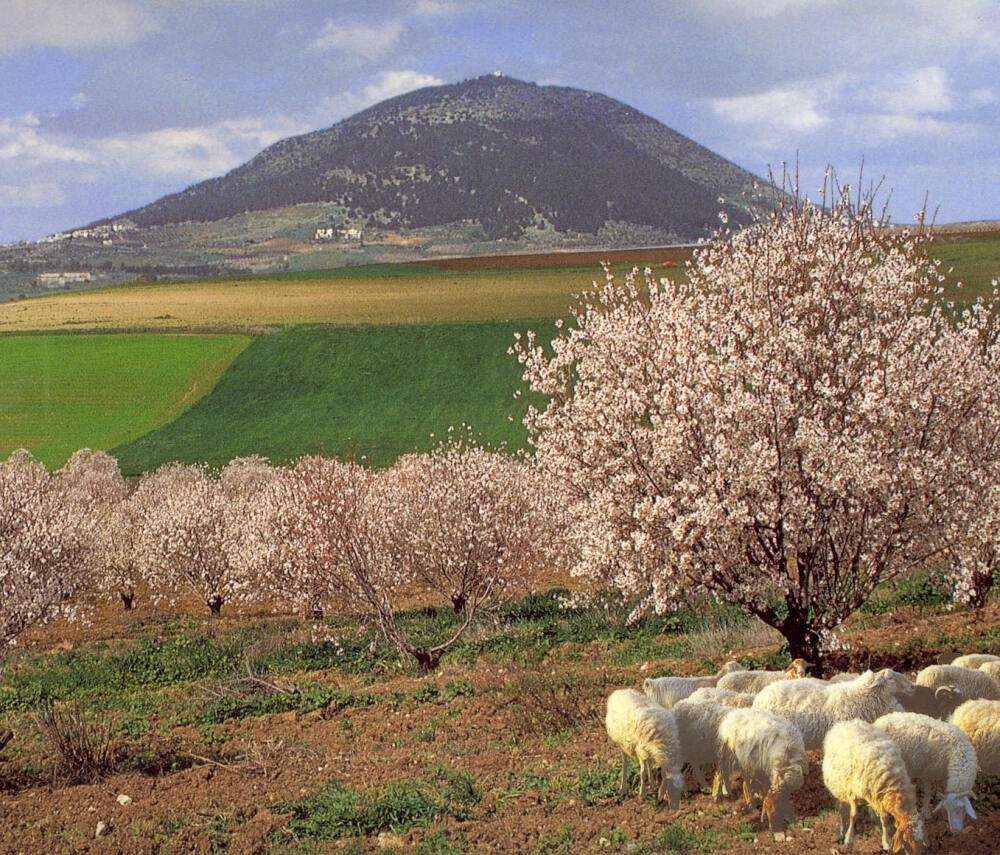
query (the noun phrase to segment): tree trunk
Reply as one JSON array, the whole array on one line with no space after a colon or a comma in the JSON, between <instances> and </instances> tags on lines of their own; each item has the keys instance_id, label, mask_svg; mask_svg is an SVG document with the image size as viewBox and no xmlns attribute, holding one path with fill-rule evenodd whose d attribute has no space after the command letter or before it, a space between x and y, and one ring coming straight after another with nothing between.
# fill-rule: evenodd
<instances>
[{"instance_id":1,"label":"tree trunk","mask_svg":"<svg viewBox=\"0 0 1000 855\"><path fill-rule=\"evenodd\" d=\"M808 609L800 607L798 603L788 602L788 613L782 623L776 627L785 639L792 659L801 658L808 663L807 671L812 676L820 676L822 672L822 661L821 640L818 632L812 627L808 618Z\"/></svg>"},{"instance_id":2,"label":"tree trunk","mask_svg":"<svg viewBox=\"0 0 1000 855\"><path fill-rule=\"evenodd\" d=\"M129 611L133 610L133 603L135 594L134 590L130 589L128 591L122 590L119 591L120 597L122 601L124 610Z\"/></svg>"},{"instance_id":3,"label":"tree trunk","mask_svg":"<svg viewBox=\"0 0 1000 855\"><path fill-rule=\"evenodd\" d=\"M467 596L463 593L458 593L451 597L455 614L460 614L463 612L467 602Z\"/></svg>"},{"instance_id":4,"label":"tree trunk","mask_svg":"<svg viewBox=\"0 0 1000 855\"><path fill-rule=\"evenodd\" d=\"M437 668L440 660L441 652L432 651L426 648L416 648L410 651L412 655L416 658L423 673L429 673Z\"/></svg>"},{"instance_id":5,"label":"tree trunk","mask_svg":"<svg viewBox=\"0 0 1000 855\"><path fill-rule=\"evenodd\" d=\"M214 618L220 616L222 607L224 600L220 595L216 594L206 601L210 609L211 614Z\"/></svg>"}]
</instances>

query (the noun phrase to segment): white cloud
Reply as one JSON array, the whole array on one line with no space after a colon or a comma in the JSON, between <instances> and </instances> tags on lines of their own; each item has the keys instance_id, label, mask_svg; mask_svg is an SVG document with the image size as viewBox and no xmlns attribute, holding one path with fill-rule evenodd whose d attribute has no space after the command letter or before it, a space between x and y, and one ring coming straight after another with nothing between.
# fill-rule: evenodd
<instances>
[{"instance_id":1,"label":"white cloud","mask_svg":"<svg viewBox=\"0 0 1000 855\"><path fill-rule=\"evenodd\" d=\"M343 23L327 18L318 36L310 42L309 47L315 50L342 52L373 60L382 57L396 45L404 29L401 20L389 20L379 25L371 25L359 23Z\"/></svg>"},{"instance_id":2,"label":"white cloud","mask_svg":"<svg viewBox=\"0 0 1000 855\"><path fill-rule=\"evenodd\" d=\"M93 160L92 155L84 148L73 145L57 137L48 135L42 130L40 117L33 113L27 113L20 116L0 118L0 166L5 161L15 162L26 169L53 163L87 163Z\"/></svg>"},{"instance_id":3,"label":"white cloud","mask_svg":"<svg viewBox=\"0 0 1000 855\"><path fill-rule=\"evenodd\" d=\"M946 71L939 66L927 66L892 75L883 82L876 83L872 88L869 97L873 104L889 113L908 116L949 111L954 103Z\"/></svg>"},{"instance_id":4,"label":"white cloud","mask_svg":"<svg viewBox=\"0 0 1000 855\"><path fill-rule=\"evenodd\" d=\"M814 14L824 6L832 6L835 0L702 0L705 6L709 10L727 17L762 18L769 18L801 11L805 11Z\"/></svg>"},{"instance_id":5,"label":"white cloud","mask_svg":"<svg viewBox=\"0 0 1000 855\"><path fill-rule=\"evenodd\" d=\"M8 206L14 208L41 208L52 207L64 204L66 199L59 185L53 182L29 182L22 185L0 184L0 205Z\"/></svg>"},{"instance_id":6,"label":"white cloud","mask_svg":"<svg viewBox=\"0 0 1000 855\"><path fill-rule=\"evenodd\" d=\"M188 128L165 128L150 132L105 138L95 144L101 160L140 178L174 178L187 181L197 181L220 175L237 166L277 140L312 129L299 122L285 118L271 119L250 118L239 120L228 120L207 126Z\"/></svg>"},{"instance_id":7,"label":"white cloud","mask_svg":"<svg viewBox=\"0 0 1000 855\"><path fill-rule=\"evenodd\" d=\"M391 97L424 87L441 85L445 82L436 76L411 70L391 71L382 72L377 82L365 87L362 93L366 106L374 104Z\"/></svg>"},{"instance_id":8,"label":"white cloud","mask_svg":"<svg viewBox=\"0 0 1000 855\"><path fill-rule=\"evenodd\" d=\"M818 130L828 123L830 119L822 110L825 86L810 83L779 86L758 94L710 99L710 105L716 115L725 120L741 124L752 124L771 131L806 133Z\"/></svg>"},{"instance_id":9,"label":"white cloud","mask_svg":"<svg viewBox=\"0 0 1000 855\"><path fill-rule=\"evenodd\" d=\"M0 0L0 55L15 53L29 48L50 47L69 49L124 44L136 41L156 31L160 25L155 18L135 3L128 0Z\"/></svg>"},{"instance_id":10,"label":"white cloud","mask_svg":"<svg viewBox=\"0 0 1000 855\"><path fill-rule=\"evenodd\" d=\"M422 87L442 85L445 81L433 75L411 70L388 70L381 73L376 81L366 86L360 91L346 91L324 97L312 112L312 127L323 127L387 99Z\"/></svg>"},{"instance_id":11,"label":"white cloud","mask_svg":"<svg viewBox=\"0 0 1000 855\"><path fill-rule=\"evenodd\" d=\"M451 14L458 10L454 0L417 0L413 13L419 16L437 16Z\"/></svg>"}]
</instances>

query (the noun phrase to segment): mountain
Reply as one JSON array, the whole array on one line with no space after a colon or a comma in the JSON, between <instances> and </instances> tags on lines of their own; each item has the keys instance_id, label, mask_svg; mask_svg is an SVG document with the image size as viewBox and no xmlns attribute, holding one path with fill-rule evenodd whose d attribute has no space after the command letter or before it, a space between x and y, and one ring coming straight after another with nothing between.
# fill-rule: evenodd
<instances>
[{"instance_id":1,"label":"mountain","mask_svg":"<svg viewBox=\"0 0 1000 855\"><path fill-rule=\"evenodd\" d=\"M688 240L704 236L718 225L718 212L725 210L732 225L748 222L750 210L766 207L766 183L645 114L601 94L568 87L542 86L494 74L454 84L424 88L382 102L326 129L279 141L224 176L213 178L102 223L125 218L144 228L191 222L215 222L250 212L283 209L306 203L330 203L339 214L336 225L388 230L408 230L459 224L476 226L485 240L519 239L572 233L594 235L607 244L651 240Z\"/></svg>"}]
</instances>

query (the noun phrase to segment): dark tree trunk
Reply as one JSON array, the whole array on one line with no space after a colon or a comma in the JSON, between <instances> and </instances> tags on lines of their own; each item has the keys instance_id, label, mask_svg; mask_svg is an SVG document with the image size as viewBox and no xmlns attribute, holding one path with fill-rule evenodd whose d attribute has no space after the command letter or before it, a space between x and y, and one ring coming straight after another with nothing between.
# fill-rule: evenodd
<instances>
[{"instance_id":1,"label":"dark tree trunk","mask_svg":"<svg viewBox=\"0 0 1000 855\"><path fill-rule=\"evenodd\" d=\"M211 597L207 602L212 616L217 617L221 614L221 610L224 600L220 595L216 594Z\"/></svg>"},{"instance_id":2,"label":"dark tree trunk","mask_svg":"<svg viewBox=\"0 0 1000 855\"><path fill-rule=\"evenodd\" d=\"M410 652L418 661L420 668L423 673L429 673L437 668L440 660L441 654L440 652L430 650L426 648L416 648Z\"/></svg>"},{"instance_id":3,"label":"dark tree trunk","mask_svg":"<svg viewBox=\"0 0 1000 855\"><path fill-rule=\"evenodd\" d=\"M798 603L788 602L788 613L784 620L776 627L786 640L791 658L795 659L799 658L805 660L808 664L808 673L812 676L820 676L822 671L822 663L821 640L818 632L810 624L808 617L808 609L801 607Z\"/></svg>"},{"instance_id":4,"label":"dark tree trunk","mask_svg":"<svg viewBox=\"0 0 1000 855\"><path fill-rule=\"evenodd\" d=\"M317 621L322 620L324 613L322 606L318 604L313 604L307 608L306 613L307 611L306 617L312 620Z\"/></svg>"},{"instance_id":5,"label":"dark tree trunk","mask_svg":"<svg viewBox=\"0 0 1000 855\"><path fill-rule=\"evenodd\" d=\"M995 580L994 573L977 574L974 596L970 600L970 604L975 611L978 620L980 611L986 604Z\"/></svg>"},{"instance_id":6,"label":"dark tree trunk","mask_svg":"<svg viewBox=\"0 0 1000 855\"><path fill-rule=\"evenodd\" d=\"M463 593L459 593L452 596L453 609L455 614L460 614L464 611L467 601L467 596Z\"/></svg>"},{"instance_id":7,"label":"dark tree trunk","mask_svg":"<svg viewBox=\"0 0 1000 855\"><path fill-rule=\"evenodd\" d=\"M133 610L133 603L135 594L133 590L121 590L119 592L123 605L124 610L129 611Z\"/></svg>"}]
</instances>

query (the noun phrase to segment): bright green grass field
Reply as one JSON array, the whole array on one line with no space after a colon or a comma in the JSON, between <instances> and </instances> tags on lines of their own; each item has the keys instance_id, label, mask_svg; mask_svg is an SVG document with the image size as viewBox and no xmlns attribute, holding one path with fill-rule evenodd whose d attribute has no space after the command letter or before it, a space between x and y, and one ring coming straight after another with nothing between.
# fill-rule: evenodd
<instances>
[{"instance_id":1,"label":"bright green grass field","mask_svg":"<svg viewBox=\"0 0 1000 855\"><path fill-rule=\"evenodd\" d=\"M0 457L6 457L11 451L24 446L49 467L60 467L77 448L107 449L140 436L172 420L210 388L233 359L251 341L247 336L139 335L37 335L0 338Z\"/></svg>"},{"instance_id":2,"label":"bright green grass field","mask_svg":"<svg viewBox=\"0 0 1000 855\"><path fill-rule=\"evenodd\" d=\"M512 396L520 384L521 366L507 351L516 330L537 329L544 340L556 331L549 321L342 327L332 326L301 327L255 338L231 365L213 389L176 420L147 435L113 449L124 473L134 476L171 460L222 465L234 457L259 453L279 463L310 453L365 458L375 466L389 465L399 454L428 449L445 436L450 425L469 424L484 442L516 449L526 446L526 434L521 421L526 405Z\"/></svg>"}]
</instances>

